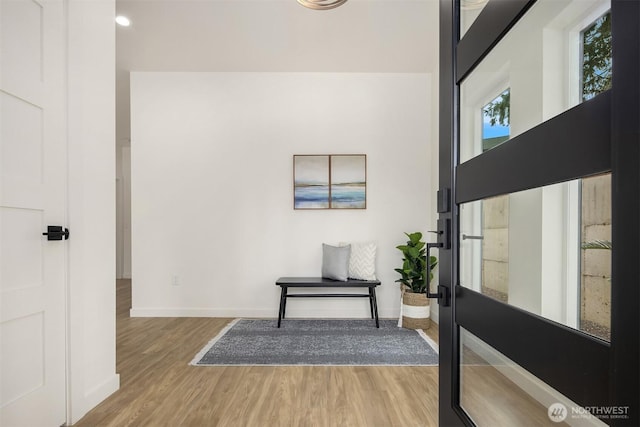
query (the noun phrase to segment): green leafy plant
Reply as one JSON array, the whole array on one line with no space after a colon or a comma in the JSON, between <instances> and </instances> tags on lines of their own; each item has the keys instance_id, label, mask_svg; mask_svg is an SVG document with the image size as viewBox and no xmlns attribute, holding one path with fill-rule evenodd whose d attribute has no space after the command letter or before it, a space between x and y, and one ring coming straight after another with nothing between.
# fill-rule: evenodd
<instances>
[{"instance_id":1,"label":"green leafy plant","mask_svg":"<svg viewBox=\"0 0 640 427\"><path fill-rule=\"evenodd\" d=\"M510 87L483 108L483 116L488 117L491 126L501 125L504 126L509 126L510 122Z\"/></svg>"},{"instance_id":2,"label":"green leafy plant","mask_svg":"<svg viewBox=\"0 0 640 427\"><path fill-rule=\"evenodd\" d=\"M400 245L395 247L403 253L403 263L402 268L397 268L394 270L401 275L401 278L395 281L403 284L409 288L411 292L418 293L425 293L429 284L433 277L433 271L438 262L435 256L429 256L430 270L430 277L425 281L426 271L426 244L422 239L423 235L419 232L410 233L404 233L409 239L405 245Z\"/></svg>"},{"instance_id":3,"label":"green leafy plant","mask_svg":"<svg viewBox=\"0 0 640 427\"><path fill-rule=\"evenodd\" d=\"M612 52L611 13L609 12L597 20L588 28L583 31L582 36L583 55L582 56L583 65L582 70L582 92L583 100L591 99L598 94L612 87Z\"/></svg>"}]
</instances>

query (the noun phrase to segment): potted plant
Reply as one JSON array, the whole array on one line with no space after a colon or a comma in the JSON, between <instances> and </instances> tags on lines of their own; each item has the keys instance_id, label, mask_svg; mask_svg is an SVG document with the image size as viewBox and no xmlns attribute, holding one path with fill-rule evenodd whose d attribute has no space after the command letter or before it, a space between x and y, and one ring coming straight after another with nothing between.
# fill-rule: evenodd
<instances>
[{"instance_id":1,"label":"potted plant","mask_svg":"<svg viewBox=\"0 0 640 427\"><path fill-rule=\"evenodd\" d=\"M429 277L426 277L426 244L422 239L423 235L419 232L405 233L409 239L405 245L400 245L396 247L403 253L403 263L402 268L396 268L395 271L401 275L401 278L395 281L401 283L402 300L401 313L401 326L410 329L428 329L430 323L429 300L426 295L430 283L433 277L433 271L438 262L435 256L429 256L430 272Z\"/></svg>"}]
</instances>

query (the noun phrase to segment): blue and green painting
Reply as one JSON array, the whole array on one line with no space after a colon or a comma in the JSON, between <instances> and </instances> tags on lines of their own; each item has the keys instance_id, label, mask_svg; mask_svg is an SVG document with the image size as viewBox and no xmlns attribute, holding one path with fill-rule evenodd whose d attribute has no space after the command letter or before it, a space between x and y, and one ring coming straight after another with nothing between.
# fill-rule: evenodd
<instances>
[{"instance_id":1,"label":"blue and green painting","mask_svg":"<svg viewBox=\"0 0 640 427\"><path fill-rule=\"evenodd\" d=\"M333 155L331 159L331 208L356 209L366 209L366 155Z\"/></svg>"},{"instance_id":2,"label":"blue and green painting","mask_svg":"<svg viewBox=\"0 0 640 427\"><path fill-rule=\"evenodd\" d=\"M329 155L296 155L294 158L294 209L325 209L329 208Z\"/></svg>"},{"instance_id":3,"label":"blue and green painting","mask_svg":"<svg viewBox=\"0 0 640 427\"><path fill-rule=\"evenodd\" d=\"M366 155L295 155L294 160L294 209L366 209Z\"/></svg>"}]
</instances>

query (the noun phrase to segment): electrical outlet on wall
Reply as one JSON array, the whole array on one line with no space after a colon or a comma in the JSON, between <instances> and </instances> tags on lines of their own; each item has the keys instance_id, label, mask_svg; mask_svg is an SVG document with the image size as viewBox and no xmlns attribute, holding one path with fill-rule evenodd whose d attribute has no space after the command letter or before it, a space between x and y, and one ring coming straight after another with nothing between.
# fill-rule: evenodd
<instances>
[{"instance_id":1,"label":"electrical outlet on wall","mask_svg":"<svg viewBox=\"0 0 640 427\"><path fill-rule=\"evenodd\" d=\"M172 281L171 282L173 286L178 286L180 285L179 278L177 275L173 275L172 277Z\"/></svg>"}]
</instances>

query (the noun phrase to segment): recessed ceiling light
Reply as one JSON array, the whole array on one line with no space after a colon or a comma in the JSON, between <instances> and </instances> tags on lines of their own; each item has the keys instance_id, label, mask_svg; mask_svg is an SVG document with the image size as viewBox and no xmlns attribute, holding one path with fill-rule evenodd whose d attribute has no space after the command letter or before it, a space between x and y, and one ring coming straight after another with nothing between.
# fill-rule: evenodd
<instances>
[{"instance_id":1,"label":"recessed ceiling light","mask_svg":"<svg viewBox=\"0 0 640 427\"><path fill-rule=\"evenodd\" d=\"M131 22L130 21L127 17L120 15L115 18L116 23L120 25L121 26L127 27L130 26Z\"/></svg>"}]
</instances>

